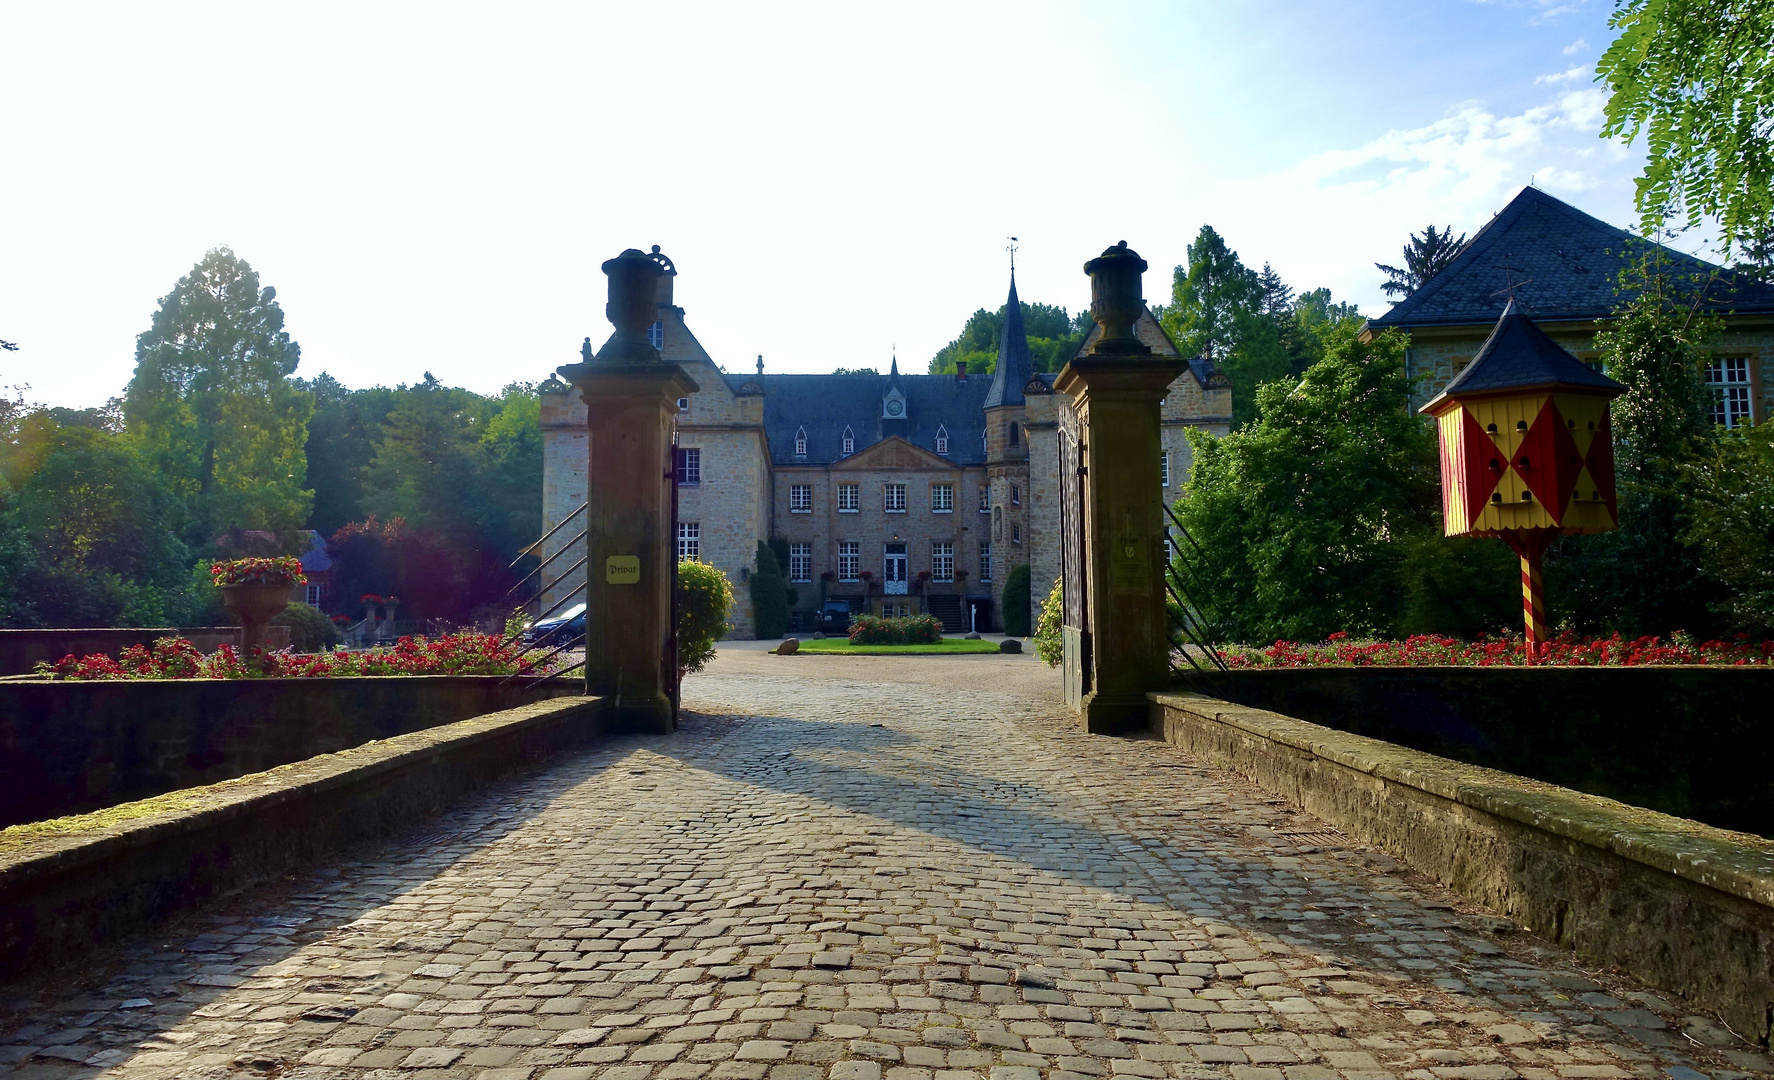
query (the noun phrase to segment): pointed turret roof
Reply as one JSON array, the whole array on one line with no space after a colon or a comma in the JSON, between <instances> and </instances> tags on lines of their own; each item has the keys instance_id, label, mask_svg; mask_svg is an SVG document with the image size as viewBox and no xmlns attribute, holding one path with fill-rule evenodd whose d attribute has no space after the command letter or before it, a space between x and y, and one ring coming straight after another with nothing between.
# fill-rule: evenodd
<instances>
[{"instance_id":1,"label":"pointed turret roof","mask_svg":"<svg viewBox=\"0 0 1774 1080\"><path fill-rule=\"evenodd\" d=\"M1540 388L1564 388L1616 395L1624 391L1624 386L1589 367L1558 344L1522 312L1514 299L1510 299L1503 313L1474 359L1421 412L1434 412L1449 397Z\"/></svg>"},{"instance_id":2,"label":"pointed turret roof","mask_svg":"<svg viewBox=\"0 0 1774 1080\"><path fill-rule=\"evenodd\" d=\"M986 408L1003 405L1020 405L1025 403L1024 387L1032 375L1032 363L1014 277L1012 271L1003 327L994 376L984 404Z\"/></svg>"}]
</instances>

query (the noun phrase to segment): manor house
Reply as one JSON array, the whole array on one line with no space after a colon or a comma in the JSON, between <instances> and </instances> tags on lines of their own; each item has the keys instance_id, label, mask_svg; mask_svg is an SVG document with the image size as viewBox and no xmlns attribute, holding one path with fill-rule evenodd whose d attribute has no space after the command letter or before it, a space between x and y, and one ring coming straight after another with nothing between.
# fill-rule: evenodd
<instances>
[{"instance_id":1,"label":"manor house","mask_svg":"<svg viewBox=\"0 0 1774 1080\"><path fill-rule=\"evenodd\" d=\"M766 375L761 356L752 372L731 375L713 361L690 331L672 293L676 271L665 261L652 343L701 387L677 403L678 555L709 562L727 573L737 594L735 635L753 636L747 584L759 542L781 537L790 552L785 572L797 592L794 621L803 628L826 598L843 599L855 612L936 614L950 632L998 628L1008 573L1020 563L1031 566L1031 602L1038 605L1060 572L1058 410L1071 407L1069 397L1053 393L1053 374L1033 371L1013 276L993 373L901 374L894 358L886 374ZM1190 463L1187 427L1225 434L1232 415L1230 383L1210 361L1196 359L1172 385L1163 406L1162 499L1175 499ZM552 377L542 387L545 528L553 528L586 498L586 408L569 387ZM1158 355L1177 357L1175 345L1147 311L1136 332ZM584 581L575 573L544 599L546 604ZM549 554L577 534L577 524L559 530ZM570 554L555 561L551 575L577 561Z\"/></svg>"}]
</instances>

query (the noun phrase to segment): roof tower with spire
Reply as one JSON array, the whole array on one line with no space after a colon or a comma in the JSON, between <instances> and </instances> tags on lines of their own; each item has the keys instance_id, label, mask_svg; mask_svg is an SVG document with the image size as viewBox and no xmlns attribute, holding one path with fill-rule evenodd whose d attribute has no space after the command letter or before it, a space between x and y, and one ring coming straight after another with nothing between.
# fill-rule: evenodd
<instances>
[{"instance_id":1,"label":"roof tower with spire","mask_svg":"<svg viewBox=\"0 0 1774 1080\"><path fill-rule=\"evenodd\" d=\"M1024 386L1032 376L1033 367L1012 269L1009 290L994 376L984 404L986 408L1008 405L1021 405L1025 403Z\"/></svg>"}]
</instances>

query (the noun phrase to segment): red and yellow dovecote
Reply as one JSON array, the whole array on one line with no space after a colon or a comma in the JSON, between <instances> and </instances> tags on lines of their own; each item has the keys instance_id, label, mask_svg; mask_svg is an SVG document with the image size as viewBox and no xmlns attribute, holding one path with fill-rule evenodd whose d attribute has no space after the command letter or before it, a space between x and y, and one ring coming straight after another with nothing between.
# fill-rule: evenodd
<instances>
[{"instance_id":1,"label":"red and yellow dovecote","mask_svg":"<svg viewBox=\"0 0 1774 1080\"><path fill-rule=\"evenodd\" d=\"M1618 516L1608 403L1625 389L1571 355L1536 326L1511 300L1492 332L1471 363L1421 410L1438 422L1445 534L1502 537L1522 559L1525 622L1530 643L1544 639L1543 602L1540 593L1540 556L1556 535L1604 532L1616 528Z\"/></svg>"}]
</instances>

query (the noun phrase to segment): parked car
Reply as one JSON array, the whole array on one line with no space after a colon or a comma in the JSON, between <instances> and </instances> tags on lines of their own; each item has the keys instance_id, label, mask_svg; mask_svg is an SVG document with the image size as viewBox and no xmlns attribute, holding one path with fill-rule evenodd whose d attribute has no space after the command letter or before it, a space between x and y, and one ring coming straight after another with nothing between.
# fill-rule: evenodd
<instances>
[{"instance_id":1,"label":"parked car","mask_svg":"<svg viewBox=\"0 0 1774 1080\"><path fill-rule=\"evenodd\" d=\"M537 622L522 633L520 640L527 646L551 648L561 646L581 637L586 631L586 607L584 603L580 603L557 615Z\"/></svg>"},{"instance_id":2,"label":"parked car","mask_svg":"<svg viewBox=\"0 0 1774 1080\"><path fill-rule=\"evenodd\" d=\"M816 613L814 625L816 630L831 635L839 635L848 633L852 613L849 604L841 600L827 600Z\"/></svg>"}]
</instances>

